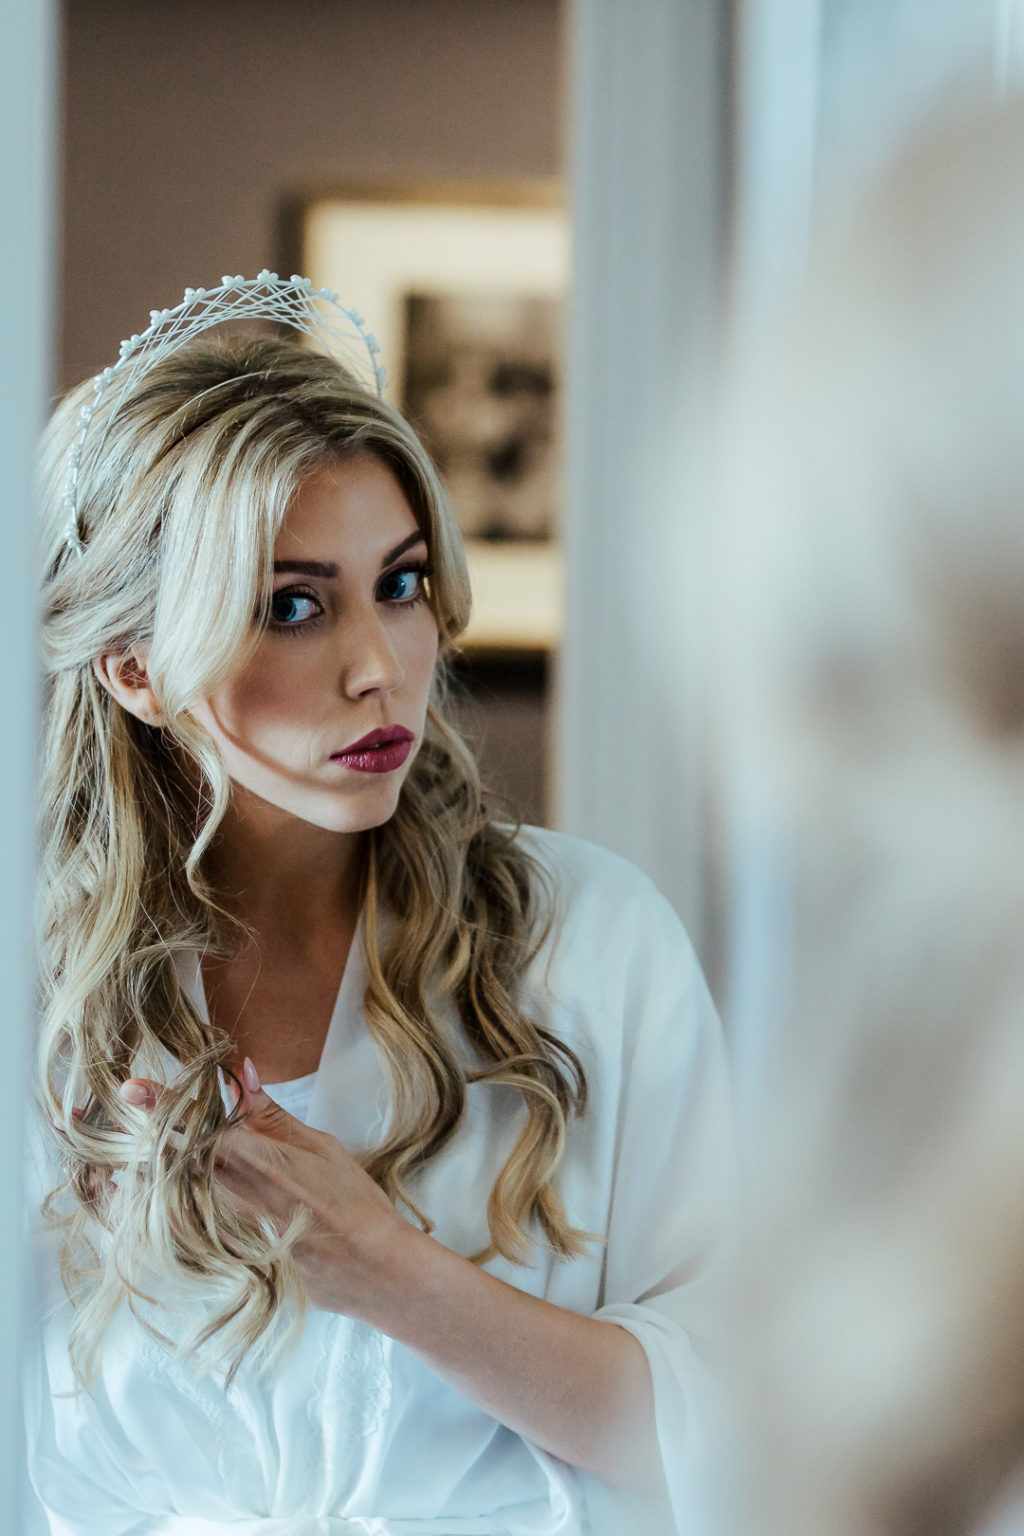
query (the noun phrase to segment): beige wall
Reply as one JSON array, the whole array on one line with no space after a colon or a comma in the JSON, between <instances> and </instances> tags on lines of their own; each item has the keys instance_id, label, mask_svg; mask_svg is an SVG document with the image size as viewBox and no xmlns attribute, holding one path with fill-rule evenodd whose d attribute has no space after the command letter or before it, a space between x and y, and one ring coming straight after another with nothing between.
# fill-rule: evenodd
<instances>
[{"instance_id":1,"label":"beige wall","mask_svg":"<svg viewBox=\"0 0 1024 1536\"><path fill-rule=\"evenodd\" d=\"M63 174L59 312L58 381L67 386L114 359L119 340L148 323L149 309L176 302L186 284L209 284L228 271L248 274L283 263L282 210L296 196L354 181L423 178L464 181L557 175L561 160L562 33L559 0L65 0Z\"/></svg>"}]
</instances>

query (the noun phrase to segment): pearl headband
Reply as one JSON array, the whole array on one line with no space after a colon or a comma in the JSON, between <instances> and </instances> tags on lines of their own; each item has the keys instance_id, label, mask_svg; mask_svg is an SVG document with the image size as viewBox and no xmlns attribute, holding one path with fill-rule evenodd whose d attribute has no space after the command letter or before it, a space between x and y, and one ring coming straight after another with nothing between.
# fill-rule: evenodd
<instances>
[{"instance_id":1,"label":"pearl headband","mask_svg":"<svg viewBox=\"0 0 1024 1536\"><path fill-rule=\"evenodd\" d=\"M119 360L94 377L91 400L80 410L80 428L70 454L64 496L68 517L65 543L80 556L84 551L78 497L80 472L93 418L105 393L113 386L121 390L107 421L144 373L205 330L230 320L263 319L285 324L313 339L327 352L350 352L353 345L368 355L378 396L382 396L387 382L375 336L365 330L362 315L341 305L338 295L327 288L315 289L310 279L295 275L286 280L264 268L255 279L225 276L218 288L186 288L182 301L173 308L150 311L150 326L120 343ZM94 453L103 442L92 431Z\"/></svg>"}]
</instances>

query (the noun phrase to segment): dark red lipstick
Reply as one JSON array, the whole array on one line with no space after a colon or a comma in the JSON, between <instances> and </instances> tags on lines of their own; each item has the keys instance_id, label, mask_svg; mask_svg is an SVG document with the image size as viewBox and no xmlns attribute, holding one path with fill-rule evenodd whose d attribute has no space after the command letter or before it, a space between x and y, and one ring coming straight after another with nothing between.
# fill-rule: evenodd
<instances>
[{"instance_id":1,"label":"dark red lipstick","mask_svg":"<svg viewBox=\"0 0 1024 1536\"><path fill-rule=\"evenodd\" d=\"M358 772L385 773L393 771L402 765L408 758L415 734L400 725L375 730L330 757L332 761Z\"/></svg>"}]
</instances>

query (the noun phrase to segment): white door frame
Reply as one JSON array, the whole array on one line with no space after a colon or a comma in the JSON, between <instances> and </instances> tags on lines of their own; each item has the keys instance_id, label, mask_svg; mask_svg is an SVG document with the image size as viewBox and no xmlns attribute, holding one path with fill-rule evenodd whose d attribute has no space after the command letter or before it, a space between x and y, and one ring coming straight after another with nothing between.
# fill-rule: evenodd
<instances>
[{"instance_id":1,"label":"white door frame","mask_svg":"<svg viewBox=\"0 0 1024 1536\"><path fill-rule=\"evenodd\" d=\"M728 202L728 0L570 0L567 14L570 91L569 173L573 251L567 360L566 451L566 634L556 681L556 814L559 827L611 847L644 869L677 907L699 944L701 927L700 744L695 707L674 665L692 608L686 585L696 568L689 537L699 530L700 510L677 486L686 478L692 398L706 383L721 298Z\"/></svg>"},{"instance_id":2,"label":"white door frame","mask_svg":"<svg viewBox=\"0 0 1024 1536\"><path fill-rule=\"evenodd\" d=\"M37 612L32 495L34 453L50 379L50 297L52 290L52 142L55 117L55 0L16 0L6 6L0 32L0 202L8 230L17 235L0 243L0 542L3 554L4 600L0 607L0 716L4 724L0 773L0 974L3 978L3 1071L0 1075L0 1164L8 1174L0 1183L0 1231L3 1235L4 1261L0 1268L0 1358L9 1364L20 1359L29 1332L27 1262L22 1181L32 1030L32 904L35 722L38 666L36 639ZM22 1506L23 1438L19 1371L7 1368L0 1377L0 1511L18 1511L16 1530L24 1530L28 1511Z\"/></svg>"}]
</instances>

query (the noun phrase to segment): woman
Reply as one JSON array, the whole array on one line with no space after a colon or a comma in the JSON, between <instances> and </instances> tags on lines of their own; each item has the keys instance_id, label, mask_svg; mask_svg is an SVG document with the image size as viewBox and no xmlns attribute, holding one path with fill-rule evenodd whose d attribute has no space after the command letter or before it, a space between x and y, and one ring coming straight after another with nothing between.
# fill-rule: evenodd
<instances>
[{"instance_id":1,"label":"woman","mask_svg":"<svg viewBox=\"0 0 1024 1536\"><path fill-rule=\"evenodd\" d=\"M714 1015L690 948L668 907L630 866L577 841L491 822L471 757L444 715L444 660L466 622L470 597L458 535L432 466L408 425L334 359L279 339L217 338L200 334L137 351L126 382L102 374L58 410L46 442L46 711L43 890L44 1094L65 1170L51 1203L63 1236L40 1239L50 1308L28 1410L33 1481L55 1532L120 1536L138 1532L523 1533L677 1529L684 1419L698 1385L689 1350L720 1222L728 1121ZM296 287L261 275L270 313ZM59 1241L69 1302L52 1280Z\"/></svg>"}]
</instances>

